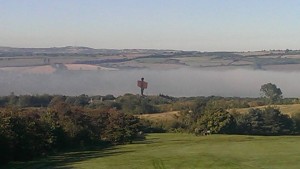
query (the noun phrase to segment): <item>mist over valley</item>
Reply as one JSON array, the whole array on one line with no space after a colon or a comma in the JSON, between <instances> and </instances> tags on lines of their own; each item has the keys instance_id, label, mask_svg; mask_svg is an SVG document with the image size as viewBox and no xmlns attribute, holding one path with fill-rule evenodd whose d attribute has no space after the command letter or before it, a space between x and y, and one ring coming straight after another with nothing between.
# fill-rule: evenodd
<instances>
[{"instance_id":1,"label":"mist over valley","mask_svg":"<svg viewBox=\"0 0 300 169\"><path fill-rule=\"evenodd\" d=\"M178 97L185 96L211 96L209 95L232 97L230 96L245 97L260 97L259 90L262 84L270 82L277 84L282 90L285 97L298 97L300 94L300 89L298 88L300 72L284 72L272 71L252 70L240 69L221 71L196 69L192 68L179 68L181 69L161 70L151 70L147 69L131 70L103 71L66 71L49 74L18 73L14 72L0 72L0 95L8 95L12 92L18 95L22 95L27 94L31 95L40 94L52 94L75 95L85 94L90 95L101 95L112 94L117 96L127 93L139 94L139 89L136 84L138 80L143 76L149 84L148 89L145 90L145 94L152 95L164 94Z\"/></svg>"},{"instance_id":2,"label":"mist over valley","mask_svg":"<svg viewBox=\"0 0 300 169\"><path fill-rule=\"evenodd\" d=\"M142 49L96 49L84 47L75 47L70 46L58 48L18 48L0 47L0 95L10 95L12 92L18 95L54 94L75 95L85 94L90 95L101 95L112 94L117 96L127 93L139 94L139 89L136 84L138 80L143 76L150 86L145 90L145 94L150 95L164 94L178 97L185 96L212 96L210 95L229 97L260 97L259 89L261 85L269 82L277 84L283 91L284 97L299 97L300 91L297 87L300 67L300 51L296 50L281 50L238 52L207 52L193 51Z\"/></svg>"}]
</instances>

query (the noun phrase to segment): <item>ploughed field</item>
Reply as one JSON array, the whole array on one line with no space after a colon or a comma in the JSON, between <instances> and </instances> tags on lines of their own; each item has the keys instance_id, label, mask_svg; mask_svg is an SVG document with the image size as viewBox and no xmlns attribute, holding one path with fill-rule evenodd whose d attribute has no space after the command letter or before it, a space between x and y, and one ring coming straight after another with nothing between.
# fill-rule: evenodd
<instances>
[{"instance_id":1,"label":"ploughed field","mask_svg":"<svg viewBox=\"0 0 300 169\"><path fill-rule=\"evenodd\" d=\"M299 144L300 140L300 136L251 136L227 135L194 136L190 134L170 133L162 134L148 134L145 141L139 141L132 144L115 146L110 148L68 152L55 155L40 160L24 163L15 163L11 164L6 168L84 168L88 169L92 168L107 169L199 169L206 169L210 168L215 169L256 169L260 168L267 169L280 169L284 168L291 169L298 169L300 165L300 148Z\"/></svg>"}]
</instances>

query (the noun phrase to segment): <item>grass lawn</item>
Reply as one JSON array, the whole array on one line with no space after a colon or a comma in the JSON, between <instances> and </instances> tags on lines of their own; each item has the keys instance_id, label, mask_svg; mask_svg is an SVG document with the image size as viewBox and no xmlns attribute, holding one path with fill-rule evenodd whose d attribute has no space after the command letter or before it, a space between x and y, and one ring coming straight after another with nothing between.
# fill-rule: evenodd
<instances>
[{"instance_id":1,"label":"grass lawn","mask_svg":"<svg viewBox=\"0 0 300 169\"><path fill-rule=\"evenodd\" d=\"M300 165L300 137L296 136L277 136L273 137L253 136L217 135L205 136L197 137L193 135L185 134L169 134L151 134L147 136L147 140L127 145L122 145L103 150L82 151L65 153L50 157L41 160L24 163L13 163L5 168L31 168L82 168L91 169L95 168L104 169L202 169L206 169L210 168L215 169L269 169L298 169Z\"/></svg>"}]
</instances>

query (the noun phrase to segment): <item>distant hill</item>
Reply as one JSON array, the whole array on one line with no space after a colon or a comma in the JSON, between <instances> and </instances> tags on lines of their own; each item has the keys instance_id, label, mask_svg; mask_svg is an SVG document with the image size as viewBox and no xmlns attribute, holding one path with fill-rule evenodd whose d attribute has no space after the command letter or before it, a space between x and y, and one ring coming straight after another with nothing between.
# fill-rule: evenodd
<instances>
[{"instance_id":1,"label":"distant hill","mask_svg":"<svg viewBox=\"0 0 300 169\"><path fill-rule=\"evenodd\" d=\"M184 68L189 67L196 68L217 70L240 69L276 70L281 71L296 71L300 70L300 50L279 50L259 51L237 52L208 52L192 51L170 50L148 49L96 49L87 47L75 46L68 46L64 47L40 48L22 48L0 47L0 67L6 67L39 66L47 64L59 63L64 64L84 64L93 65L116 69L165 69Z\"/></svg>"},{"instance_id":2,"label":"distant hill","mask_svg":"<svg viewBox=\"0 0 300 169\"><path fill-rule=\"evenodd\" d=\"M61 47L41 48L22 48L4 47L0 47L0 57L21 56L26 56L45 55L66 54L76 54L101 55L114 55L130 53L150 53L155 54L159 53L161 54L165 52L173 52L176 50L165 50L145 49L96 49L87 47L75 46L67 46L65 47Z\"/></svg>"}]
</instances>

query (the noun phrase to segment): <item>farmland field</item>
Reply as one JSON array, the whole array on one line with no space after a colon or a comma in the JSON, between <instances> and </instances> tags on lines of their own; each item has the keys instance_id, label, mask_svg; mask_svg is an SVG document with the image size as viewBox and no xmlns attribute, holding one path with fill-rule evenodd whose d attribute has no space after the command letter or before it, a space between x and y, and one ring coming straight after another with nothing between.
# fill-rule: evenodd
<instances>
[{"instance_id":1,"label":"farmland field","mask_svg":"<svg viewBox=\"0 0 300 169\"><path fill-rule=\"evenodd\" d=\"M293 115L300 113L300 104L292 104L288 105L270 105L272 106L279 109L282 113L290 115L290 116ZM236 109L232 109L230 110L231 112L234 111L241 113L246 113L251 109L253 108L262 109L266 108L268 106L257 106L259 107L244 108Z\"/></svg>"},{"instance_id":2,"label":"farmland field","mask_svg":"<svg viewBox=\"0 0 300 169\"><path fill-rule=\"evenodd\" d=\"M179 114L179 111L172 111L170 112L157 113L151 114L143 114L138 116L139 118L144 119L150 120L153 121L163 121L161 122L171 121L175 120L176 116L180 115Z\"/></svg>"},{"instance_id":3,"label":"farmland field","mask_svg":"<svg viewBox=\"0 0 300 169\"><path fill-rule=\"evenodd\" d=\"M260 168L269 169L280 169L284 168L291 169L298 169L300 165L300 148L299 144L300 136L277 136L277 137L225 135L216 135L197 137L193 135L170 133L168 134L150 134L145 141L137 142L133 144L116 146L112 148L86 151L80 151L64 153L46 158L41 160L24 163L14 163L5 167L12 168L79 168L120 169L178 169L201 168L205 169L210 168L215 169L220 168L224 169L228 168L239 169L237 168L250 169L255 169Z\"/></svg>"},{"instance_id":4,"label":"farmland field","mask_svg":"<svg viewBox=\"0 0 300 169\"><path fill-rule=\"evenodd\" d=\"M179 115L179 111L173 111L169 112L157 113L145 114L139 115L139 118L150 120L155 122L158 121L164 122L177 120L176 119L176 115L177 117ZM286 114L290 116L295 115L300 113L300 104L288 104L284 105L270 105L273 107L277 108L284 114ZM238 108L227 110L230 112L246 113L249 112L250 109L263 109L269 106L256 106L258 107L242 108Z\"/></svg>"}]
</instances>

